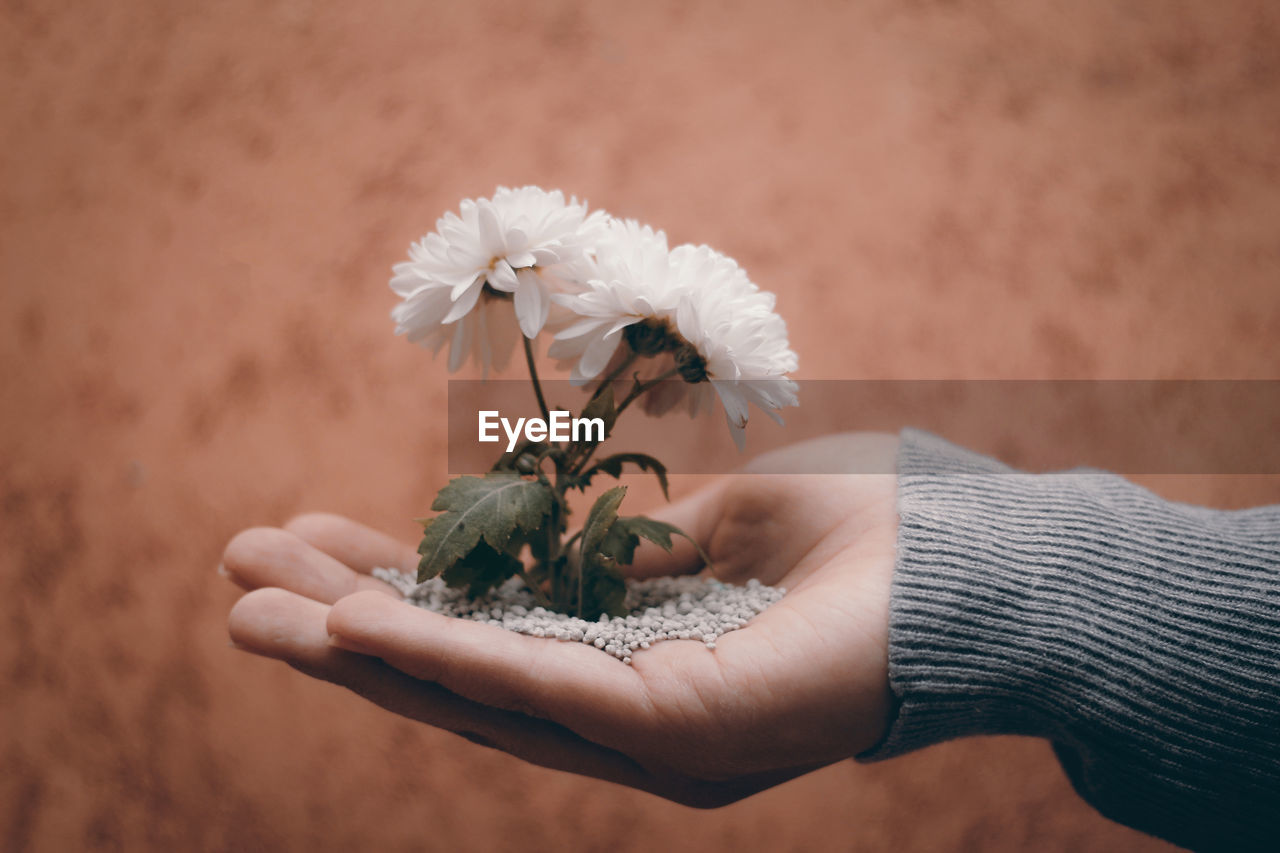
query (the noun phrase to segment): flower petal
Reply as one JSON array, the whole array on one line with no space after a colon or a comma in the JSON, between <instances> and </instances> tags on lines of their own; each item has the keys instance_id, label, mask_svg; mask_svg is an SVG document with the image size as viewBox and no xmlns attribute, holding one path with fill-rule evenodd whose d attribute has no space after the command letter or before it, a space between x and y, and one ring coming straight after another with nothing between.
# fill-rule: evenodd
<instances>
[{"instance_id":1,"label":"flower petal","mask_svg":"<svg viewBox=\"0 0 1280 853\"><path fill-rule=\"evenodd\" d=\"M577 338L603 328L607 322L593 317L586 317L559 331L554 336L555 340L560 341Z\"/></svg>"},{"instance_id":2,"label":"flower petal","mask_svg":"<svg viewBox=\"0 0 1280 853\"><path fill-rule=\"evenodd\" d=\"M457 278L437 276L442 282L451 285L451 298L456 301L466 290L479 282L483 282L483 273L476 270L473 274Z\"/></svg>"},{"instance_id":3,"label":"flower petal","mask_svg":"<svg viewBox=\"0 0 1280 853\"><path fill-rule=\"evenodd\" d=\"M519 283L514 296L515 311L521 330L527 338L535 338L545 323L550 304L550 299L539 276L531 270L521 269L516 274Z\"/></svg>"},{"instance_id":4,"label":"flower petal","mask_svg":"<svg viewBox=\"0 0 1280 853\"><path fill-rule=\"evenodd\" d=\"M578 369L581 375L588 378L592 378L600 374L612 357L621 340L621 335L605 335L591 342L587 347L578 365Z\"/></svg>"},{"instance_id":5,"label":"flower petal","mask_svg":"<svg viewBox=\"0 0 1280 853\"><path fill-rule=\"evenodd\" d=\"M720 398L731 424L735 424L740 428L745 426L748 420L749 414L746 400L738 387L737 383L726 382L712 379L712 384Z\"/></svg>"},{"instance_id":6,"label":"flower petal","mask_svg":"<svg viewBox=\"0 0 1280 853\"><path fill-rule=\"evenodd\" d=\"M464 362L468 352L470 339L469 334L470 330L468 321L464 319L456 323L453 338L451 342L448 366L448 372L456 372Z\"/></svg>"},{"instance_id":7,"label":"flower petal","mask_svg":"<svg viewBox=\"0 0 1280 853\"><path fill-rule=\"evenodd\" d=\"M719 396L723 405L727 424L739 451L745 450L745 438L744 431L748 418L746 401L740 396L736 387L731 383L722 382L713 380L712 384Z\"/></svg>"},{"instance_id":8,"label":"flower petal","mask_svg":"<svg viewBox=\"0 0 1280 853\"><path fill-rule=\"evenodd\" d=\"M513 310L506 302L494 301L483 308L487 315L487 325L493 352L493 365L495 370L501 371L508 365L520 335Z\"/></svg>"},{"instance_id":9,"label":"flower petal","mask_svg":"<svg viewBox=\"0 0 1280 853\"><path fill-rule=\"evenodd\" d=\"M492 202L483 201L478 204L478 222L480 243L483 250L494 256L502 256L506 254L506 246L494 207Z\"/></svg>"},{"instance_id":10,"label":"flower petal","mask_svg":"<svg viewBox=\"0 0 1280 853\"><path fill-rule=\"evenodd\" d=\"M499 258L487 275L488 282L494 289L505 292L513 292L517 290L519 284L515 272L505 259Z\"/></svg>"},{"instance_id":11,"label":"flower petal","mask_svg":"<svg viewBox=\"0 0 1280 853\"><path fill-rule=\"evenodd\" d=\"M525 251L526 252L517 252L506 255L505 259L510 266L516 269L526 268L534 266L537 260L534 253Z\"/></svg>"},{"instance_id":12,"label":"flower petal","mask_svg":"<svg viewBox=\"0 0 1280 853\"><path fill-rule=\"evenodd\" d=\"M483 290L483 286L477 282L471 287L463 292L460 297L453 303L452 307L440 322L445 325L454 322L462 318L473 309Z\"/></svg>"}]
</instances>

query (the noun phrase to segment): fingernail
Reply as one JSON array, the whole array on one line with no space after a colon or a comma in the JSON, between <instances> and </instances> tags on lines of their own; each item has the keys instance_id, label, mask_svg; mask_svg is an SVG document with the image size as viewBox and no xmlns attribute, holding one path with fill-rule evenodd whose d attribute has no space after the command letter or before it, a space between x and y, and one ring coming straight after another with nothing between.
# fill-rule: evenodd
<instances>
[{"instance_id":1,"label":"fingernail","mask_svg":"<svg viewBox=\"0 0 1280 853\"><path fill-rule=\"evenodd\" d=\"M377 656L375 652L355 641L337 634L330 634L328 638L329 645L348 651L366 655Z\"/></svg>"},{"instance_id":2,"label":"fingernail","mask_svg":"<svg viewBox=\"0 0 1280 853\"><path fill-rule=\"evenodd\" d=\"M225 567L225 565L220 563L217 568L216 573L221 577L241 588L247 590L254 589L253 585L246 582Z\"/></svg>"}]
</instances>

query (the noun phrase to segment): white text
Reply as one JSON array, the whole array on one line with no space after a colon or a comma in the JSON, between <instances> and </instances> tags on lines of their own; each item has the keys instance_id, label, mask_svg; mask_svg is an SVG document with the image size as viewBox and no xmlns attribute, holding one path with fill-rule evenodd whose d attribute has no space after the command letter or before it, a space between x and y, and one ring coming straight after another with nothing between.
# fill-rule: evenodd
<instances>
[{"instance_id":1,"label":"white text","mask_svg":"<svg viewBox=\"0 0 1280 853\"><path fill-rule=\"evenodd\" d=\"M500 442L499 426L508 439L506 452L513 452L522 433L526 440L534 443L546 441L557 442L604 441L604 422L602 418L575 418L567 411L551 410L549 422L541 418L517 418L514 424L495 410L480 410L478 414L478 442Z\"/></svg>"}]
</instances>

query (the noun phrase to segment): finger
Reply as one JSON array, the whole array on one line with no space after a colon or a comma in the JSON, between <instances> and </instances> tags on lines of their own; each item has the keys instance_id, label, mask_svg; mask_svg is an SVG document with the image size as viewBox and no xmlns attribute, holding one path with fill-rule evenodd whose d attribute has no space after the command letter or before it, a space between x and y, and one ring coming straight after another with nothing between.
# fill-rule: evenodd
<instances>
[{"instance_id":1,"label":"finger","mask_svg":"<svg viewBox=\"0 0 1280 853\"><path fill-rule=\"evenodd\" d=\"M243 531L234 537L224 551L222 564L227 574L245 588L278 587L289 590L319 602L331 603L356 591L372 590L399 598L399 594L393 587L377 579L353 571L341 562L311 546L294 534L280 529L262 527Z\"/></svg>"},{"instance_id":2,"label":"finger","mask_svg":"<svg viewBox=\"0 0 1280 853\"><path fill-rule=\"evenodd\" d=\"M419 555L413 548L382 532L342 516L329 513L307 513L293 518L283 527L306 542L356 571L367 574L375 567L394 568L409 572L416 570Z\"/></svg>"},{"instance_id":3,"label":"finger","mask_svg":"<svg viewBox=\"0 0 1280 853\"><path fill-rule=\"evenodd\" d=\"M436 684L419 681L381 661L330 645L326 624L328 606L283 590L263 589L243 596L230 613L229 630L233 641L244 650L284 661L305 674L343 686L392 712L460 735L473 742L502 750L532 764L572 772L659 793L659 782L628 757L596 745L553 723L482 705L457 695Z\"/></svg>"},{"instance_id":4,"label":"finger","mask_svg":"<svg viewBox=\"0 0 1280 853\"><path fill-rule=\"evenodd\" d=\"M233 609L229 623L231 637L241 649L280 660L308 675L342 686L393 713L455 733L474 743L502 750L529 763L621 784L699 809L720 807L813 770L821 764L777 769L720 781L697 780L662 768L652 772L622 753L599 746L554 723L473 702L438 685L418 680L378 659L333 646L329 638L326 615L332 608L280 589L263 589L245 595Z\"/></svg>"},{"instance_id":5,"label":"finger","mask_svg":"<svg viewBox=\"0 0 1280 853\"><path fill-rule=\"evenodd\" d=\"M636 550L632 564L622 569L628 576L639 578L686 574L698 571L705 566L705 562L694 541L705 551L720 512L726 480L721 479L673 503L660 506L647 513L649 517L675 525L692 538L693 542L681 536L672 536L673 547L670 553L653 543L643 539Z\"/></svg>"},{"instance_id":6,"label":"finger","mask_svg":"<svg viewBox=\"0 0 1280 853\"><path fill-rule=\"evenodd\" d=\"M531 637L467 620L446 617L385 596L360 593L342 599L331 608L327 622L332 641L348 649L374 655L412 676L437 683L453 692L483 704L552 720L599 744L619 749L649 728L655 717L641 678L633 669L580 643L566 643Z\"/></svg>"}]
</instances>

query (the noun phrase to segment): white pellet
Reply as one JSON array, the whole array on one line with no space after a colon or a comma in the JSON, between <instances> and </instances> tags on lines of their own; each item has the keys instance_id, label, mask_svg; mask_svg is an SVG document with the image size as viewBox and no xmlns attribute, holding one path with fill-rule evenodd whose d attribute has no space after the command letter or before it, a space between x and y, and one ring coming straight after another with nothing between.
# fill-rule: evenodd
<instances>
[{"instance_id":1,"label":"white pellet","mask_svg":"<svg viewBox=\"0 0 1280 853\"><path fill-rule=\"evenodd\" d=\"M627 605L631 612L623 617L603 616L592 622L552 612L536 604L532 593L516 578L476 601L468 601L463 591L450 589L438 578L416 585L412 575L378 567L372 574L398 589L409 603L449 616L470 619L528 635L589 643L629 665L633 654L665 639L689 639L703 642L708 649L714 650L719 636L743 626L751 618L782 598L786 591L752 581L743 587L695 576L628 581Z\"/></svg>"}]
</instances>

